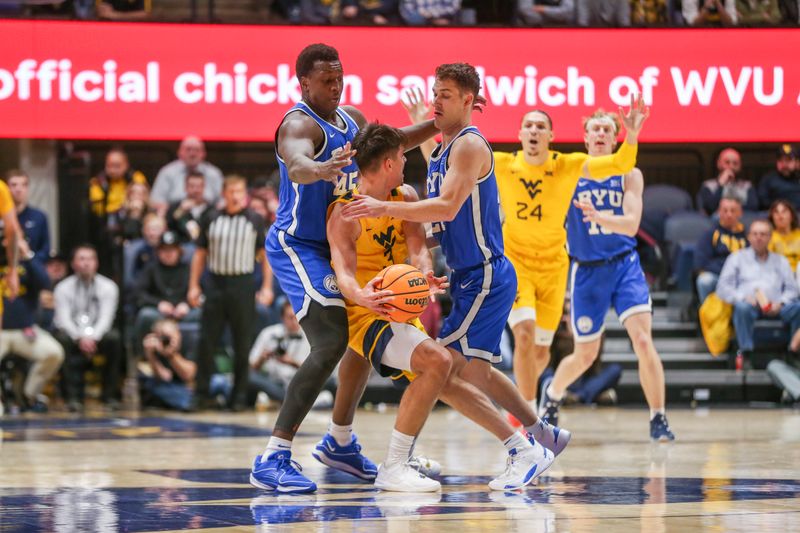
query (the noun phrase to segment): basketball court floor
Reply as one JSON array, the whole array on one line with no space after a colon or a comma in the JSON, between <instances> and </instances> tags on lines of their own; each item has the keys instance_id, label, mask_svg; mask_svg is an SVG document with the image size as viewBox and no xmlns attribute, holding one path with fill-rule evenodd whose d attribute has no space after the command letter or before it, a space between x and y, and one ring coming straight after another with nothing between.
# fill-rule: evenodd
<instances>
[{"instance_id":1,"label":"basketball court floor","mask_svg":"<svg viewBox=\"0 0 800 533\"><path fill-rule=\"evenodd\" d=\"M313 495L278 495L253 489L247 481L251 460L262 451L277 412L185 415L149 411L137 418L88 413L86 417L6 418L0 420L0 532L124 531L135 532L186 530L219 531L300 531L419 532L468 531L579 532L588 531L653 533L673 531L708 531L785 532L800 531L800 414L787 409L742 409L672 410L667 414L679 440L670 444L651 444L648 439L648 412L643 409L565 409L562 425L574 431L572 443L538 484L519 492L491 492L486 483L504 468L504 448L486 433L447 408L435 410L424 431L417 449L443 463L442 492L431 494L384 493L352 477L329 470L312 459L309 452L327 426L329 411L312 411L295 443L295 457L321 489ZM385 453L395 411L359 411L355 427L366 453L378 463Z\"/></svg>"}]
</instances>

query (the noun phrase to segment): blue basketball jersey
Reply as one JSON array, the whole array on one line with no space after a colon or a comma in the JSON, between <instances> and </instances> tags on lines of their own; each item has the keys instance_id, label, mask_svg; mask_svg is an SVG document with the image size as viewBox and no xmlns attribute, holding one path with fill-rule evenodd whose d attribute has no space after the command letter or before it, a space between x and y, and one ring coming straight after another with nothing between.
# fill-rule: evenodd
<instances>
[{"instance_id":1,"label":"blue basketball jersey","mask_svg":"<svg viewBox=\"0 0 800 533\"><path fill-rule=\"evenodd\" d=\"M337 197L346 194L355 186L358 170L355 161L341 170L345 175L335 185L327 181L319 181L309 184L299 184L290 179L285 162L277 155L280 175L279 206L274 226L292 236L301 239L326 243L326 217L329 204ZM291 108L284 117L293 112L302 112L312 118L323 131L324 139L322 146L314 156L314 161L323 162L329 160L344 147L346 143L353 140L359 128L353 119L342 108L337 109L337 113L346 126L342 129L322 119L307 105L301 101Z\"/></svg>"},{"instance_id":2,"label":"blue basketball jersey","mask_svg":"<svg viewBox=\"0 0 800 533\"><path fill-rule=\"evenodd\" d=\"M484 263L495 257L503 256L503 241L499 210L499 195L494 170L494 159L489 173L481 178L452 221L433 223L433 233L440 244L449 266L454 270L468 269ZM431 156L427 177L427 198L439 197L448 166L448 159L452 145L459 138L468 134L475 134L485 141L491 153L491 147L475 126L467 126L446 146L438 145Z\"/></svg>"},{"instance_id":3,"label":"blue basketball jersey","mask_svg":"<svg viewBox=\"0 0 800 533\"><path fill-rule=\"evenodd\" d=\"M632 237L614 233L593 222L583 222L583 212L572 204L567 215L567 234L569 254L579 262L599 261L617 256L636 247L636 240ZM591 202L598 211L610 212L616 215L623 215L624 176L614 176L601 181L590 180L583 178L579 179L573 198L575 200Z\"/></svg>"}]
</instances>

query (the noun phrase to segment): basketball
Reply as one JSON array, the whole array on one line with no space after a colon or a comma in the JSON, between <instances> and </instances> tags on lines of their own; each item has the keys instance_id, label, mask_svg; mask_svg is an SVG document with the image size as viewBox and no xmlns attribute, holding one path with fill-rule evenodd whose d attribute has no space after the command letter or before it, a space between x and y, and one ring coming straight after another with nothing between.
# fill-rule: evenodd
<instances>
[{"instance_id":1,"label":"basketball","mask_svg":"<svg viewBox=\"0 0 800 533\"><path fill-rule=\"evenodd\" d=\"M377 290L390 290L394 292L394 298L387 304L390 320L397 322L406 322L419 316L426 308L429 302L429 284L424 274L414 267L406 264L396 264L386 268L378 275L382 277L381 282L375 285Z\"/></svg>"}]
</instances>

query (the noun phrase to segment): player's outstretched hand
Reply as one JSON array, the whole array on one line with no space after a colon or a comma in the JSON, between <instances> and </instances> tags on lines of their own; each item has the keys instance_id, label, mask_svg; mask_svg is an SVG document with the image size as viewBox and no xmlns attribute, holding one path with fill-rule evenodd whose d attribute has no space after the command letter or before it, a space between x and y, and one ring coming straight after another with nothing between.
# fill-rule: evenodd
<instances>
[{"instance_id":1,"label":"player's outstretched hand","mask_svg":"<svg viewBox=\"0 0 800 533\"><path fill-rule=\"evenodd\" d=\"M583 216L583 222L598 222L599 213L591 202L587 202L583 201L573 200L574 207L581 209Z\"/></svg>"},{"instance_id":2,"label":"player's outstretched hand","mask_svg":"<svg viewBox=\"0 0 800 533\"><path fill-rule=\"evenodd\" d=\"M413 124L419 124L430 118L432 106L426 102L422 90L418 85L403 91L400 101L402 105L408 114L409 118Z\"/></svg>"},{"instance_id":3,"label":"player's outstretched hand","mask_svg":"<svg viewBox=\"0 0 800 533\"><path fill-rule=\"evenodd\" d=\"M431 302L435 301L435 296L439 294L444 294L449 285L448 279L446 276L436 277L431 269L425 273L425 275L429 285L429 295Z\"/></svg>"},{"instance_id":4,"label":"player's outstretched hand","mask_svg":"<svg viewBox=\"0 0 800 533\"><path fill-rule=\"evenodd\" d=\"M331 158L324 162L319 163L318 171L319 179L331 182L335 184L339 178L344 176L342 169L352 163L352 158L355 156L356 152L351 146L350 142L347 142L341 150L334 152Z\"/></svg>"},{"instance_id":5,"label":"player's outstretched hand","mask_svg":"<svg viewBox=\"0 0 800 533\"><path fill-rule=\"evenodd\" d=\"M651 110L645 104L642 95L635 96L634 94L631 94L631 104L628 113L624 113L621 106L618 112L620 120L624 126L628 134L637 138L642 128L644 123L649 116Z\"/></svg>"},{"instance_id":6,"label":"player's outstretched hand","mask_svg":"<svg viewBox=\"0 0 800 533\"><path fill-rule=\"evenodd\" d=\"M386 211L386 202L380 201L372 197L363 195L354 195L355 201L344 205L341 211L342 217L346 220L351 220L363 218L375 218L383 216Z\"/></svg>"},{"instance_id":7,"label":"player's outstretched hand","mask_svg":"<svg viewBox=\"0 0 800 533\"><path fill-rule=\"evenodd\" d=\"M384 318L388 318L388 309L385 305L393 300L395 294L390 290L377 290L376 285L382 281L382 277L376 276L365 285L358 293L355 298L357 304L366 308Z\"/></svg>"}]
</instances>

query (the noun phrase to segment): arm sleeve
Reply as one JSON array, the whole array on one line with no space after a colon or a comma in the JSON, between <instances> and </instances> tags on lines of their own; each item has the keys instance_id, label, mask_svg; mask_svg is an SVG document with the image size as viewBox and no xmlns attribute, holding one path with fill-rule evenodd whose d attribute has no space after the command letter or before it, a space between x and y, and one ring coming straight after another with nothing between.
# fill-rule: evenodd
<instances>
[{"instance_id":1,"label":"arm sleeve","mask_svg":"<svg viewBox=\"0 0 800 533\"><path fill-rule=\"evenodd\" d=\"M158 306L160 299L155 296L151 291L151 289L154 285L153 281L154 265L150 264L143 270L139 274L135 281L135 291L137 307L153 306L154 307Z\"/></svg>"},{"instance_id":2,"label":"arm sleeve","mask_svg":"<svg viewBox=\"0 0 800 533\"><path fill-rule=\"evenodd\" d=\"M780 270L782 287L781 288L781 303L785 305L790 303L795 300L800 296L800 290L795 279L788 261L786 257L780 256L781 262Z\"/></svg>"},{"instance_id":3,"label":"arm sleeve","mask_svg":"<svg viewBox=\"0 0 800 533\"><path fill-rule=\"evenodd\" d=\"M54 294L54 317L53 322L56 327L64 331L71 339L76 340L81 336L77 327L71 319L70 300L74 299L74 294L70 294L67 286L63 280L55 289Z\"/></svg>"},{"instance_id":4,"label":"arm sleeve","mask_svg":"<svg viewBox=\"0 0 800 533\"><path fill-rule=\"evenodd\" d=\"M757 194L755 186L750 186L747 190L747 196L745 205L744 209L748 211L758 211L759 207L759 203Z\"/></svg>"},{"instance_id":5,"label":"arm sleeve","mask_svg":"<svg viewBox=\"0 0 800 533\"><path fill-rule=\"evenodd\" d=\"M100 278L96 281L102 282L102 286L99 291L100 309L98 318L93 336L94 340L100 340L110 331L113 325L116 314L119 290L114 282L106 278Z\"/></svg>"},{"instance_id":6,"label":"arm sleeve","mask_svg":"<svg viewBox=\"0 0 800 533\"><path fill-rule=\"evenodd\" d=\"M710 216L716 212L721 198L723 187L718 187L716 191L712 191L709 187L703 186L700 191L699 195L700 205L705 213Z\"/></svg>"},{"instance_id":7,"label":"arm sleeve","mask_svg":"<svg viewBox=\"0 0 800 533\"><path fill-rule=\"evenodd\" d=\"M738 253L734 253L729 256L723 267L719 277L715 292L720 299L729 303L734 303L738 300L737 291L738 263Z\"/></svg>"},{"instance_id":8,"label":"arm sleeve","mask_svg":"<svg viewBox=\"0 0 800 533\"><path fill-rule=\"evenodd\" d=\"M638 145L631 145L624 141L619 149L612 155L596 157L590 157L588 160L589 177L603 178L622 174L626 174L632 170L636 163L636 158L638 150Z\"/></svg>"}]
</instances>

